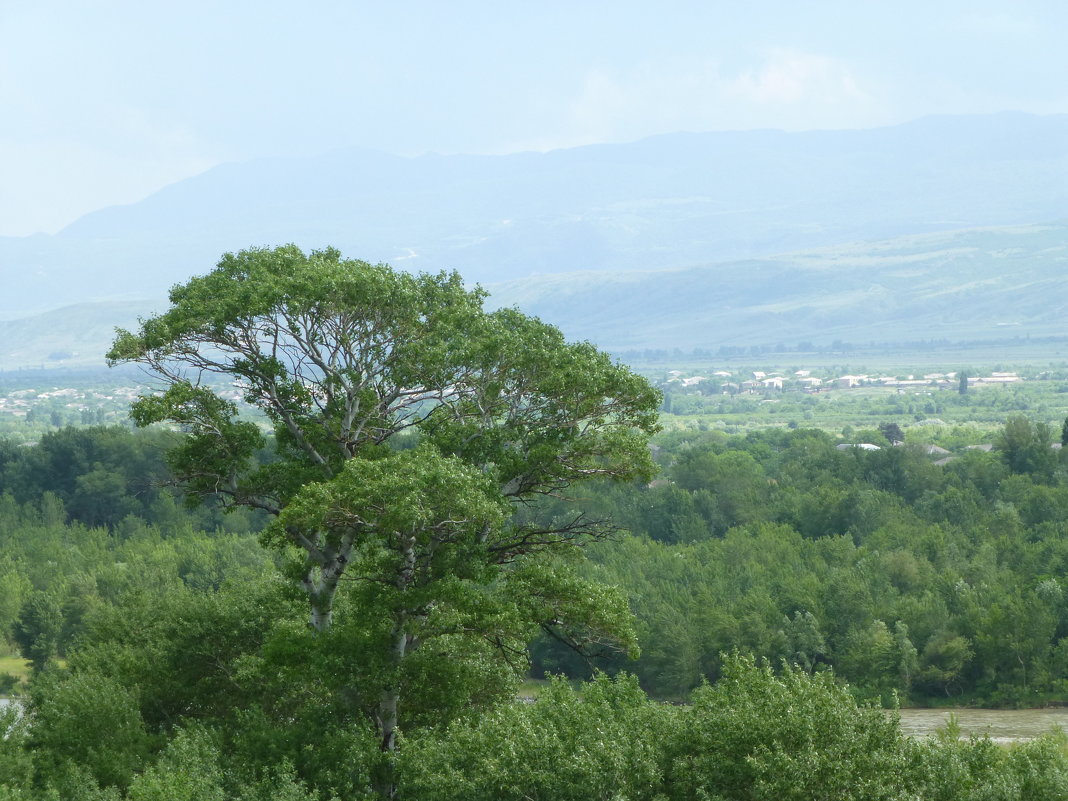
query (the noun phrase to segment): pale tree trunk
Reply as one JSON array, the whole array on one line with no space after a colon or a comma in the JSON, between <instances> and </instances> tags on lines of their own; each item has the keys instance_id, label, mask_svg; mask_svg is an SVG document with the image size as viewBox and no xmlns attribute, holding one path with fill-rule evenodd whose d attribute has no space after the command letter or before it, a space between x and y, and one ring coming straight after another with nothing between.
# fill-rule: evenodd
<instances>
[{"instance_id":1,"label":"pale tree trunk","mask_svg":"<svg viewBox=\"0 0 1068 801\"><path fill-rule=\"evenodd\" d=\"M381 737L381 750L391 752L396 749L395 740L398 719L398 707L400 699L400 692L396 680L389 686L384 689L380 701L378 714ZM402 613L394 623L392 634L392 647L391 660L395 670L399 668L411 642L411 636L404 630L407 616Z\"/></svg>"},{"instance_id":2,"label":"pale tree trunk","mask_svg":"<svg viewBox=\"0 0 1068 801\"><path fill-rule=\"evenodd\" d=\"M325 632L332 626L332 596L323 598L323 594L318 593L312 596L310 614L309 624L311 628L318 632Z\"/></svg>"},{"instance_id":3,"label":"pale tree trunk","mask_svg":"<svg viewBox=\"0 0 1068 801\"><path fill-rule=\"evenodd\" d=\"M395 734L398 718L398 706L400 701L399 670L413 638L408 629L410 613L405 607L404 596L414 578L416 562L414 535L396 534L402 557L395 580L395 586L401 596L393 614L393 623L390 636L390 660L392 677L389 684L384 688L379 706L378 721L381 737L381 750L386 751L393 751L395 747Z\"/></svg>"},{"instance_id":4,"label":"pale tree trunk","mask_svg":"<svg viewBox=\"0 0 1068 801\"><path fill-rule=\"evenodd\" d=\"M307 549L310 563L301 582L309 601L310 611L309 625L314 631L325 632L332 626L333 603L340 580L348 564L352 548L351 538L346 538L335 548L323 548Z\"/></svg>"}]
</instances>

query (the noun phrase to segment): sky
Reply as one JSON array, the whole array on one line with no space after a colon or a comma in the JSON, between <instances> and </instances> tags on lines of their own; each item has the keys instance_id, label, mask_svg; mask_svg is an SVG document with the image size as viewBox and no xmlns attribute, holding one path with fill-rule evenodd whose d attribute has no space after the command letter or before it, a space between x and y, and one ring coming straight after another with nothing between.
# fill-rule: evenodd
<instances>
[{"instance_id":1,"label":"sky","mask_svg":"<svg viewBox=\"0 0 1068 801\"><path fill-rule=\"evenodd\" d=\"M185 0L181 3L121 0L0 0L0 236L54 233L82 215L105 206L135 202L158 189L222 163L268 156L303 157L355 146L411 156L422 153L501 153L633 140L658 133L769 128L791 130L863 128L897 124L929 114L1013 111L1068 114L1068 49L1063 44L1068 8L1062 0L892 0L761 0L528 2L308 0Z\"/></svg>"}]
</instances>

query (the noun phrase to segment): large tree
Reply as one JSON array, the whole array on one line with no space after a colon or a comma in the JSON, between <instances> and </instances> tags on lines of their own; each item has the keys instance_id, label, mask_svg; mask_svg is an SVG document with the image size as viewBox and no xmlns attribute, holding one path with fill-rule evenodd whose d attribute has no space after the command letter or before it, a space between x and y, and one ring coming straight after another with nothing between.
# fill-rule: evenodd
<instances>
[{"instance_id":1,"label":"large tree","mask_svg":"<svg viewBox=\"0 0 1068 801\"><path fill-rule=\"evenodd\" d=\"M364 595L382 621L384 683L375 714L385 749L393 746L402 661L430 638L468 636L491 642L501 655L514 654L523 624L538 623L569 642L629 637L617 596L584 587L552 561L554 555L605 533L604 526L578 512L546 523L523 511L542 496L564 496L573 483L597 477L627 480L652 473L646 438L655 430L659 394L643 380L588 343L566 343L559 330L512 309L485 311L483 290L465 288L458 274L413 275L343 257L334 249L305 253L290 246L226 254L213 272L172 289L170 310L142 322L138 332L119 331L109 361L142 363L162 381L158 392L138 399L131 413L138 424L177 423L187 434L169 456L173 473L186 491L265 511L275 517L264 541L298 550L312 628L323 633L331 628L337 590L345 577L375 591ZM238 413L234 390L269 420L273 434Z\"/></svg>"},{"instance_id":2,"label":"large tree","mask_svg":"<svg viewBox=\"0 0 1068 801\"><path fill-rule=\"evenodd\" d=\"M1052 449L1053 434L1049 425L1043 422L1034 422L1026 417L1018 415L1008 418L995 440L995 445L1005 463L1011 472L1021 474L1030 474L1039 478L1050 478L1057 464L1056 454Z\"/></svg>"}]
</instances>

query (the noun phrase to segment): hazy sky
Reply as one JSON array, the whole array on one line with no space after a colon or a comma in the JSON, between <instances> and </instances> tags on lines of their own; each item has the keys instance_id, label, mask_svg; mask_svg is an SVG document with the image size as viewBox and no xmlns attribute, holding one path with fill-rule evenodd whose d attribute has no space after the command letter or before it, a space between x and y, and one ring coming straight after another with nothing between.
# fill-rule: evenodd
<instances>
[{"instance_id":1,"label":"hazy sky","mask_svg":"<svg viewBox=\"0 0 1068 801\"><path fill-rule=\"evenodd\" d=\"M844 0L568 2L420 2L187 0L170 3L129 0L0 0L0 235L53 232L84 213L108 205L135 201L161 187L222 162L268 155L306 155L354 145L413 155L424 151L494 153L626 140L677 130L856 128L903 122L925 114L1001 111L1068 112L1068 4L1060 0Z\"/></svg>"}]
</instances>

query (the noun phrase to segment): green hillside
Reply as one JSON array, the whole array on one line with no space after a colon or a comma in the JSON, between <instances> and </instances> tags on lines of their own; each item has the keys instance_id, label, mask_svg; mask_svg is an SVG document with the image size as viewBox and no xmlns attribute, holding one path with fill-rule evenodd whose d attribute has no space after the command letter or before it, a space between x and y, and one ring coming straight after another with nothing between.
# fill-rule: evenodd
<instances>
[{"instance_id":1,"label":"green hillside","mask_svg":"<svg viewBox=\"0 0 1068 801\"><path fill-rule=\"evenodd\" d=\"M76 304L35 316L11 320L0 320L0 369L7 370L30 367L103 366L105 353L113 340L116 327L132 327L139 318L164 305L162 301L117 301Z\"/></svg>"},{"instance_id":2,"label":"green hillside","mask_svg":"<svg viewBox=\"0 0 1068 801\"><path fill-rule=\"evenodd\" d=\"M1052 224L963 230L857 243L763 259L711 264L681 270L539 276L492 286L493 299L502 305L516 305L562 327L571 337L588 338L611 349L642 347L701 347L808 342L823 344L836 340L901 342L922 339L962 340L1065 334L1063 322L1068 303L1068 224Z\"/></svg>"},{"instance_id":3,"label":"green hillside","mask_svg":"<svg viewBox=\"0 0 1068 801\"><path fill-rule=\"evenodd\" d=\"M570 338L587 339L612 350L639 348L693 348L810 343L819 346L839 340L854 343L905 343L920 340L965 341L1065 335L1068 310L1068 224L1058 224L971 229L855 243L761 259L717 263L676 270L565 273L534 276L489 286L495 304L516 306L562 328ZM163 301L127 301L80 304L20 320L0 321L0 368L102 364L116 326L128 327Z\"/></svg>"}]
</instances>

